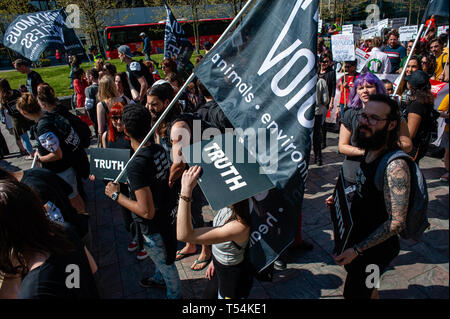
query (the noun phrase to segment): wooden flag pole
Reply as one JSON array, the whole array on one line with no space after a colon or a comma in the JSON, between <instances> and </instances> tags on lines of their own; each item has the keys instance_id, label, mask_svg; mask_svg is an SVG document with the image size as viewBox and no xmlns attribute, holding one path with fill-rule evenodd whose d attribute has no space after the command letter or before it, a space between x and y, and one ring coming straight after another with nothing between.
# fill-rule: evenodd
<instances>
[{"instance_id":1,"label":"wooden flag pole","mask_svg":"<svg viewBox=\"0 0 450 319\"><path fill-rule=\"evenodd\" d=\"M167 115L178 100L186 88L189 84L195 78L195 73L192 73L178 92L171 102L151 129L147 135L136 150L130 159L126 164L123 169L114 181L114 183L118 183L118 182L122 177L124 175L129 164L135 157L142 148L148 141L155 131L156 129ZM246 4L236 16L227 28L213 46L213 48L222 42L225 37L230 30L237 24L244 13L247 9L255 0L249 0ZM208 53L204 58L210 53Z\"/></svg>"}]
</instances>

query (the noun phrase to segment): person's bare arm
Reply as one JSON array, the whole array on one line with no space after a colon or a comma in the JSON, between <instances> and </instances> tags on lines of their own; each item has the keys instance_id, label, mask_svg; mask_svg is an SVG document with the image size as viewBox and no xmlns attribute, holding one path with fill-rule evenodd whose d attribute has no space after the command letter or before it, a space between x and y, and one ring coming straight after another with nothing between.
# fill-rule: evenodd
<instances>
[{"instance_id":1,"label":"person's bare arm","mask_svg":"<svg viewBox=\"0 0 450 319\"><path fill-rule=\"evenodd\" d=\"M137 215L141 217L149 220L153 219L155 214L155 210L153 198L152 193L149 187L144 187L133 192L135 193L136 201L132 200L124 195L120 193L117 200L118 204L129 210ZM109 182L105 189L105 194L110 198L114 192L120 192L120 185Z\"/></svg>"},{"instance_id":2,"label":"person's bare arm","mask_svg":"<svg viewBox=\"0 0 450 319\"><path fill-rule=\"evenodd\" d=\"M140 88L139 99L141 102L146 98L146 94L148 87L147 81L146 80L144 76L143 76L138 79L139 82L141 87Z\"/></svg>"},{"instance_id":3,"label":"person's bare arm","mask_svg":"<svg viewBox=\"0 0 450 319\"><path fill-rule=\"evenodd\" d=\"M105 111L101 102L99 102L96 107L97 114L98 130L98 134L101 136L103 134L105 125Z\"/></svg>"},{"instance_id":4,"label":"person's bare arm","mask_svg":"<svg viewBox=\"0 0 450 319\"><path fill-rule=\"evenodd\" d=\"M242 242L248 239L250 228L237 220L231 221L220 227L209 227L193 228L191 220L191 203L180 197L177 216L177 239L181 241L206 245L230 241ZM201 171L200 166L191 167L191 168L183 173L182 182L181 195L184 197L192 198L192 192L196 185L198 177Z\"/></svg>"},{"instance_id":5,"label":"person's bare arm","mask_svg":"<svg viewBox=\"0 0 450 319\"><path fill-rule=\"evenodd\" d=\"M413 146L412 141L409 134L408 125L403 119L400 124L400 130L399 145L402 150L407 153L408 153L412 150Z\"/></svg>"},{"instance_id":6,"label":"person's bare arm","mask_svg":"<svg viewBox=\"0 0 450 319\"><path fill-rule=\"evenodd\" d=\"M410 138L413 140L417 133L422 119L421 116L415 113L409 113L408 116L408 122L407 124Z\"/></svg>"},{"instance_id":7,"label":"person's bare arm","mask_svg":"<svg viewBox=\"0 0 450 319\"><path fill-rule=\"evenodd\" d=\"M62 151L60 147L58 147L58 149L54 152L52 152L44 156L37 155L40 162L45 163L56 161L62 159L63 155Z\"/></svg>"},{"instance_id":8,"label":"person's bare arm","mask_svg":"<svg viewBox=\"0 0 450 319\"><path fill-rule=\"evenodd\" d=\"M339 140L338 147L339 153L343 154L347 156L363 156L365 152L363 149L356 147L351 145L351 135L352 135L351 131L346 128L342 123L340 126Z\"/></svg>"},{"instance_id":9,"label":"person's bare arm","mask_svg":"<svg viewBox=\"0 0 450 319\"><path fill-rule=\"evenodd\" d=\"M398 159L393 161L387 166L384 177L383 194L384 194L385 204L389 218L382 224L365 240L356 246L357 249L362 252L385 241L391 237L399 233L404 229L406 222L406 217L409 203L410 191L410 172L408 164L404 159Z\"/></svg>"}]
</instances>

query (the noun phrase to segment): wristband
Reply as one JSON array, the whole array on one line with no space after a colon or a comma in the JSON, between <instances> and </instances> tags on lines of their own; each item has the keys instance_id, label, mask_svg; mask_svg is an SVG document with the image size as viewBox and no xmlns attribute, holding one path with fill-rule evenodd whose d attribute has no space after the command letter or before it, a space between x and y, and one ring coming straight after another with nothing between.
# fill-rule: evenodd
<instances>
[{"instance_id":1,"label":"wristband","mask_svg":"<svg viewBox=\"0 0 450 319\"><path fill-rule=\"evenodd\" d=\"M359 256L364 255L358 251L355 245L353 248L354 253L355 251L356 256Z\"/></svg>"},{"instance_id":2,"label":"wristband","mask_svg":"<svg viewBox=\"0 0 450 319\"><path fill-rule=\"evenodd\" d=\"M190 202L192 202L192 198L182 195L181 194L180 192L179 197L179 198L184 200L185 201L189 203Z\"/></svg>"}]
</instances>

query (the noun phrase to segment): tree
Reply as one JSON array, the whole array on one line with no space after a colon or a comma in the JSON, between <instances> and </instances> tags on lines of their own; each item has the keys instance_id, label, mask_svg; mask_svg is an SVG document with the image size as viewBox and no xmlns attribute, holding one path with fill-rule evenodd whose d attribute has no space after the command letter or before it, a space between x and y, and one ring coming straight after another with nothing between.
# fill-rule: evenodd
<instances>
[{"instance_id":1,"label":"tree","mask_svg":"<svg viewBox=\"0 0 450 319\"><path fill-rule=\"evenodd\" d=\"M103 45L99 35L99 31L108 25L109 15L104 9L112 9L117 7L117 1L113 0L55 0L59 5L65 8L70 5L76 5L80 10L81 15L80 20L80 28L84 34L88 36L92 44L95 45L102 51Z\"/></svg>"}]
</instances>

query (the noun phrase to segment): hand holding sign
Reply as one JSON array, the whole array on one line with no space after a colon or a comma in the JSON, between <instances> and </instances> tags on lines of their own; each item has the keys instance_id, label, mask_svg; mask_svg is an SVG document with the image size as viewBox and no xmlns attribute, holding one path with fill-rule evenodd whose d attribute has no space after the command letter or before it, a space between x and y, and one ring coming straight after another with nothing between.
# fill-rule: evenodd
<instances>
[{"instance_id":1,"label":"hand holding sign","mask_svg":"<svg viewBox=\"0 0 450 319\"><path fill-rule=\"evenodd\" d=\"M191 197L193 190L197 184L197 181L199 176L201 172L201 167L199 166L194 166L187 169L189 170L184 171L181 182L182 186L181 187L181 195Z\"/></svg>"}]
</instances>

